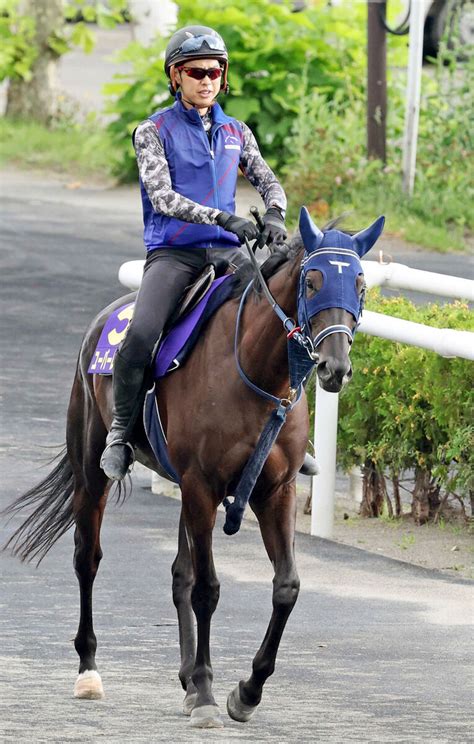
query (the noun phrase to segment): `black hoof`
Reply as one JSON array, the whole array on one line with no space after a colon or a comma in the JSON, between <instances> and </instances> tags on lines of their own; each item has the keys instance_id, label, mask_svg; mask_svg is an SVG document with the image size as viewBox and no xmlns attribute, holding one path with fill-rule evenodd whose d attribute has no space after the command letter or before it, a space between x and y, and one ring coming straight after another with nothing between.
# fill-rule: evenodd
<instances>
[{"instance_id":1,"label":"black hoof","mask_svg":"<svg viewBox=\"0 0 474 744\"><path fill-rule=\"evenodd\" d=\"M227 698L227 711L229 716L234 720L240 722L245 722L249 721L255 712L257 706L251 706L243 703L240 697L240 685L237 685Z\"/></svg>"}]
</instances>

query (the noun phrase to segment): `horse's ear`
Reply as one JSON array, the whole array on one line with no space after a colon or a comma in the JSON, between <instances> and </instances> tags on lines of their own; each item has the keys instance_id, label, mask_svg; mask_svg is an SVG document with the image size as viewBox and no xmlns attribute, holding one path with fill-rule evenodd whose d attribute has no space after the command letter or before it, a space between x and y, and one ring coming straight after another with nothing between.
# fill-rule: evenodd
<instances>
[{"instance_id":1,"label":"horse's ear","mask_svg":"<svg viewBox=\"0 0 474 744\"><path fill-rule=\"evenodd\" d=\"M324 237L323 233L315 224L312 220L306 207L302 207L300 211L299 228L306 251L311 252L317 249L321 243Z\"/></svg>"},{"instance_id":2,"label":"horse's ear","mask_svg":"<svg viewBox=\"0 0 474 744\"><path fill-rule=\"evenodd\" d=\"M359 256L362 257L370 250L382 233L385 221L385 216L380 216L374 223L364 230L359 232L352 236L352 241Z\"/></svg>"}]
</instances>

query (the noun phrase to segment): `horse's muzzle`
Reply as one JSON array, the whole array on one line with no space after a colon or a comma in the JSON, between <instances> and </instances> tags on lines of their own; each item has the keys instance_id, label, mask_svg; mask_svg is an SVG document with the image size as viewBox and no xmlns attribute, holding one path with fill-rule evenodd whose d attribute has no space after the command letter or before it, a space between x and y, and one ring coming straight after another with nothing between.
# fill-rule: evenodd
<instances>
[{"instance_id":1,"label":"horse's muzzle","mask_svg":"<svg viewBox=\"0 0 474 744\"><path fill-rule=\"evenodd\" d=\"M319 362L317 369L317 373L321 387L327 392L338 393L342 388L352 377L352 368L349 359L343 361L332 357L327 357Z\"/></svg>"}]
</instances>

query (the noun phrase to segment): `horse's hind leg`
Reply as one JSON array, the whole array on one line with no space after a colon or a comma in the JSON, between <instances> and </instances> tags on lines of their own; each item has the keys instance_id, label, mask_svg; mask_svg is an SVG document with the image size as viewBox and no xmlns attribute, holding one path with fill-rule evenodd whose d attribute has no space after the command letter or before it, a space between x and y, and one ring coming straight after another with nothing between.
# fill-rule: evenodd
<instances>
[{"instance_id":1,"label":"horse's hind leg","mask_svg":"<svg viewBox=\"0 0 474 744\"><path fill-rule=\"evenodd\" d=\"M263 685L274 670L276 657L285 625L297 599L299 590L299 580L296 569L294 554L294 541L296 498L295 481L282 487L261 504L253 503L252 507L257 516L266 549L275 571L273 582L273 612L263 642L253 661L251 677L246 681L241 681L228 697L227 708L229 715L235 720L243 722L250 719L261 700Z\"/></svg>"},{"instance_id":2,"label":"horse's hind leg","mask_svg":"<svg viewBox=\"0 0 474 744\"><path fill-rule=\"evenodd\" d=\"M83 405L83 391L80 383L76 380L68 413L68 447L73 467L75 479L75 488L73 500L73 510L76 526L74 538L75 543L74 566L80 589L80 618L78 630L75 639L75 648L80 657L79 674L74 687L74 696L78 698L99 699L104 697L102 682L95 663L95 655L97 643L93 628L92 603L92 587L102 555L100 543L100 530L108 492L108 481L99 466L99 460L106 436L106 430L95 404L85 409Z\"/></svg>"},{"instance_id":3,"label":"horse's hind leg","mask_svg":"<svg viewBox=\"0 0 474 744\"><path fill-rule=\"evenodd\" d=\"M186 715L190 715L197 699L197 692L191 677L194 665L196 652L196 644L194 623L195 623L191 600L191 594L194 578L191 556L184 523L183 514L180 518L178 545L178 553L173 563L172 569L173 583L173 600L178 614L181 663L179 676L182 686L186 693L183 705L183 711Z\"/></svg>"}]
</instances>

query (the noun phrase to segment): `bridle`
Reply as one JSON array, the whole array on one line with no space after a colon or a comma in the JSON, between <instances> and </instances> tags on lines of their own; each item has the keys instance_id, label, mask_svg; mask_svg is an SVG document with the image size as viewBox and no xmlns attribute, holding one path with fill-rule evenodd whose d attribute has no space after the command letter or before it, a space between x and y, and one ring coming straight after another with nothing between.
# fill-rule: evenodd
<instances>
[{"instance_id":1,"label":"bridle","mask_svg":"<svg viewBox=\"0 0 474 744\"><path fill-rule=\"evenodd\" d=\"M305 278L308 271L316 269L320 270L321 257L324 255L338 253L347 258L350 252L352 260L356 260L360 265L360 260L355 252L344 249L320 249L304 255L301 264L298 298L298 324L282 310L271 293L254 254L254 247L250 246L249 241L245 237L245 245L256 276L251 284L257 279L260 285L264 296L282 323L288 340L298 345L306 354L308 358L308 373L298 382L298 386L303 383L313 367L318 365L319 359L318 347L330 335L341 333L348 337L351 345L358 326L363 307L364 293L363 293L355 310L356 324L353 329L344 324L333 324L323 329L313 338L311 334L311 319L321 308L307 308L311 301L307 301L305 297ZM245 302L249 286L242 297L241 307ZM291 350L289 346L289 356L291 360Z\"/></svg>"}]
</instances>

